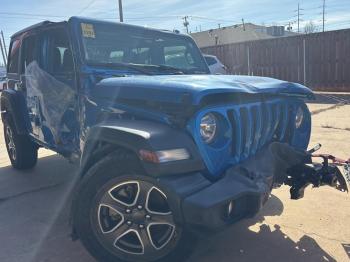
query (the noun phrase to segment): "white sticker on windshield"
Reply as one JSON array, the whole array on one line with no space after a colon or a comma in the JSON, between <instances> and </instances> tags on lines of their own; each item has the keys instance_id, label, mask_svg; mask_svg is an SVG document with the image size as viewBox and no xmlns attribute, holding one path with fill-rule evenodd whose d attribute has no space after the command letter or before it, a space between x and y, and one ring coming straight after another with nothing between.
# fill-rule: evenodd
<instances>
[{"instance_id":1,"label":"white sticker on windshield","mask_svg":"<svg viewBox=\"0 0 350 262\"><path fill-rule=\"evenodd\" d=\"M81 24L81 25L83 37L90 38L95 38L95 34L93 25L92 24L82 23Z\"/></svg>"}]
</instances>

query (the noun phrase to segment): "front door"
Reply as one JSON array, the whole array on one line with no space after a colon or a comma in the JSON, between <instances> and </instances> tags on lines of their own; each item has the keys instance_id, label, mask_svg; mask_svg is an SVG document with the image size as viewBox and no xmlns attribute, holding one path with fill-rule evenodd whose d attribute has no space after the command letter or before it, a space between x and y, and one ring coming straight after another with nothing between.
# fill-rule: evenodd
<instances>
[{"instance_id":1,"label":"front door","mask_svg":"<svg viewBox=\"0 0 350 262\"><path fill-rule=\"evenodd\" d=\"M57 27L48 29L34 36L28 37L24 40L22 54L22 83L24 83L26 91L27 105L34 136L40 141L50 147L59 150L71 152L75 150L78 146L78 138L77 136L79 128L76 108L77 102L76 85L72 53L68 35L64 27ZM28 50L36 50L32 53Z\"/></svg>"}]
</instances>

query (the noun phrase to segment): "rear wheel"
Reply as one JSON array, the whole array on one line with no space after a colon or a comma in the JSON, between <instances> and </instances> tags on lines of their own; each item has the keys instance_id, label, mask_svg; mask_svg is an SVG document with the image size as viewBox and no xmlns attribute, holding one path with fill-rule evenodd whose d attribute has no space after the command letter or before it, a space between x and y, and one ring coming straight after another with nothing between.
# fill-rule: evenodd
<instances>
[{"instance_id":1,"label":"rear wheel","mask_svg":"<svg viewBox=\"0 0 350 262\"><path fill-rule=\"evenodd\" d=\"M137 164L126 161L120 162L120 156L108 156L90 169L86 177L80 186L76 200L74 219L74 226L78 235L82 242L92 255L100 261L183 261L193 246L193 237L185 232L181 226L174 221L173 211L170 209L167 194L156 181L143 175Z\"/></svg>"},{"instance_id":2,"label":"rear wheel","mask_svg":"<svg viewBox=\"0 0 350 262\"><path fill-rule=\"evenodd\" d=\"M33 168L37 162L37 153L38 149L36 145L30 140L28 136L24 135L19 135L16 130L11 118L7 117L4 121L4 132L5 142L9 158L13 167L21 170Z\"/></svg>"}]
</instances>

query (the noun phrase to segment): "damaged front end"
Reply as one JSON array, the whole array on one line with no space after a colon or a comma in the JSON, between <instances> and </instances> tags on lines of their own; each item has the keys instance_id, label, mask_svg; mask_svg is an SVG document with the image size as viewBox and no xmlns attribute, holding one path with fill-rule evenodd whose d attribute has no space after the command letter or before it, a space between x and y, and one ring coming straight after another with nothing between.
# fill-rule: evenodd
<instances>
[{"instance_id":1,"label":"damaged front end","mask_svg":"<svg viewBox=\"0 0 350 262\"><path fill-rule=\"evenodd\" d=\"M183 177L160 179L163 183L180 197L182 213L187 224L189 224L201 230L205 229L213 232L217 229L233 223L244 218L252 217L259 212L268 199L272 189L280 186L284 184L290 186L291 199L299 199L303 197L305 188L309 185L316 187L327 185L344 192L348 190L349 177L343 176L337 165L341 163L329 163L323 155L325 160L323 164L312 163L312 155L313 151L304 151L298 150L284 143L274 142L262 150L257 154L241 163L228 169L223 176L218 181L210 182L197 174L187 175ZM184 192L186 188L190 188L195 184L197 190ZM344 160L345 169L349 171L349 162Z\"/></svg>"},{"instance_id":2,"label":"damaged front end","mask_svg":"<svg viewBox=\"0 0 350 262\"><path fill-rule=\"evenodd\" d=\"M308 151L297 150L289 145L281 143L271 143L267 151L260 155L254 163L246 163L238 167L241 170L245 170L246 174L256 179L259 177L269 177L262 174L274 174L273 182L273 186L277 187L283 184L290 186L291 199L299 199L303 198L305 189L310 185L316 188L323 186L330 186L342 192L348 192L349 188L350 176L349 172L350 168L350 160L342 160L331 155L321 154L313 154L321 148L321 144L316 145L315 147ZM315 157L323 159L322 163L314 162ZM340 169L342 165L344 168L344 175ZM238 172L234 169L230 172Z\"/></svg>"},{"instance_id":3,"label":"damaged front end","mask_svg":"<svg viewBox=\"0 0 350 262\"><path fill-rule=\"evenodd\" d=\"M319 143L316 147L305 153L304 161L301 163L292 167L288 171L288 176L285 182L285 184L291 187L290 191L292 199L301 199L304 195L304 191L307 186L312 185L313 187L328 186L332 187L342 192L349 192L350 172L350 160L342 160L331 155L321 154L312 154L322 146ZM320 158L324 161L321 163L315 163L311 160L315 158ZM342 165L344 169L344 175L340 169Z\"/></svg>"}]
</instances>

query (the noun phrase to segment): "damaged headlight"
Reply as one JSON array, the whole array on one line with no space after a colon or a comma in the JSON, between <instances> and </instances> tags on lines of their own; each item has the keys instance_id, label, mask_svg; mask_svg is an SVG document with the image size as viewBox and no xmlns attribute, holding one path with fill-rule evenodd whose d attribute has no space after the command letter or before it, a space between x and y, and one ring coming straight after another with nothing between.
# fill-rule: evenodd
<instances>
[{"instance_id":1,"label":"damaged headlight","mask_svg":"<svg viewBox=\"0 0 350 262\"><path fill-rule=\"evenodd\" d=\"M301 126L303 122L304 118L304 111L302 107L299 107L297 110L295 118L295 125L296 129L299 129Z\"/></svg>"},{"instance_id":2,"label":"damaged headlight","mask_svg":"<svg viewBox=\"0 0 350 262\"><path fill-rule=\"evenodd\" d=\"M216 135L217 129L217 119L213 113L208 113L202 117L200 124L200 134L204 142L208 144L209 143L211 143L214 139Z\"/></svg>"}]
</instances>

